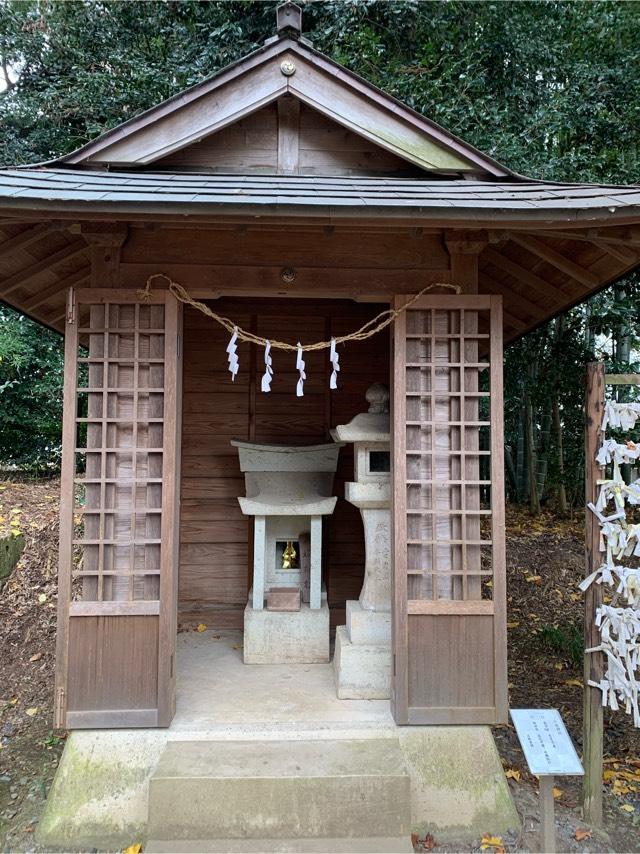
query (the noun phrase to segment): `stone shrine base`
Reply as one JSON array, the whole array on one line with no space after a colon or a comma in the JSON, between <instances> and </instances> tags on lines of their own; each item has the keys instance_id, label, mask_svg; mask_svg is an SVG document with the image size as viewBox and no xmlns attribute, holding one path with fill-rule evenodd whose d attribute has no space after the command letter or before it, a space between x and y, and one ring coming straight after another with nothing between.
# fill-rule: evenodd
<instances>
[{"instance_id":1,"label":"stone shrine base","mask_svg":"<svg viewBox=\"0 0 640 854\"><path fill-rule=\"evenodd\" d=\"M396 727L387 700L338 700L331 664L243 665L241 632L179 634L177 648L177 712L169 729L73 731L69 736L38 830L38 841L45 849L117 851L133 842L149 842L148 851L349 851L411 851L408 833L431 833L439 840L480 837L488 828L497 835L519 824L489 726ZM228 811L228 803L254 804L246 813ZM169 790L171 808L162 807ZM192 818L177 827L181 814Z\"/></svg>"},{"instance_id":2,"label":"stone shrine base","mask_svg":"<svg viewBox=\"0 0 640 854\"><path fill-rule=\"evenodd\" d=\"M321 609L311 609L308 603L301 603L300 611L284 611L254 610L251 603L251 594L244 613L244 663L248 665L267 664L284 664L327 663L330 659L330 617L326 594L323 589Z\"/></svg>"}]
</instances>

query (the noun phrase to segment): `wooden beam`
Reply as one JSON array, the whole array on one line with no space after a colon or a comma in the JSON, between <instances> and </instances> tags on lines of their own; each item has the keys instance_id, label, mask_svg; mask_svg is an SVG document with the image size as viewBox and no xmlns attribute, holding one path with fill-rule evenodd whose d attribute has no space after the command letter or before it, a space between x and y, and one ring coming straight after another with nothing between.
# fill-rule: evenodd
<instances>
[{"instance_id":1,"label":"wooden beam","mask_svg":"<svg viewBox=\"0 0 640 854\"><path fill-rule=\"evenodd\" d=\"M377 269L354 267L317 268L304 266L295 266L296 277L293 283L287 284L279 277L283 267L267 264L260 266L235 265L231 267L218 265L196 266L185 264L151 263L147 262L120 264L120 287L141 288L150 274L161 272L183 285L195 298L216 298L223 295L284 297L328 297L340 299L376 297L385 302L392 293L414 292L430 283L451 282L450 270L427 270L416 267L401 269Z\"/></svg>"},{"instance_id":2,"label":"wooden beam","mask_svg":"<svg viewBox=\"0 0 640 854\"><path fill-rule=\"evenodd\" d=\"M605 374L605 384L616 385L640 385L640 374L626 373L628 374Z\"/></svg>"},{"instance_id":3,"label":"wooden beam","mask_svg":"<svg viewBox=\"0 0 640 854\"><path fill-rule=\"evenodd\" d=\"M41 238L57 229L49 223L42 223L27 229L7 239L0 244L0 260L19 250L23 250L41 239Z\"/></svg>"},{"instance_id":4,"label":"wooden beam","mask_svg":"<svg viewBox=\"0 0 640 854\"><path fill-rule=\"evenodd\" d=\"M527 285L542 293L556 304L566 299L568 295L558 286L552 284L508 257L488 246L482 254L482 258L500 271L504 271L519 283Z\"/></svg>"},{"instance_id":5,"label":"wooden beam","mask_svg":"<svg viewBox=\"0 0 640 854\"><path fill-rule=\"evenodd\" d=\"M4 299L15 290L45 271L50 270L63 262L71 260L81 254L85 253L87 248L85 244L78 241L74 241L53 254L13 274L0 282L0 297Z\"/></svg>"},{"instance_id":6,"label":"wooden beam","mask_svg":"<svg viewBox=\"0 0 640 854\"><path fill-rule=\"evenodd\" d=\"M278 118L278 129L277 133L278 141L278 174L297 174L299 167L299 132L300 104L299 100L290 96L283 96L277 100Z\"/></svg>"},{"instance_id":7,"label":"wooden beam","mask_svg":"<svg viewBox=\"0 0 640 854\"><path fill-rule=\"evenodd\" d=\"M602 652L584 653L583 700L583 763L585 772L583 780L583 818L592 825L601 826L603 817L603 712L601 691L588 685L589 681L599 683L604 674L604 657ZM601 428L605 395L603 363L588 363L587 368L585 405L585 478L586 502L596 502L599 490L598 481L602 473L596 461L596 456L602 441L602 432ZM595 613L603 601L603 584L592 583L585 593L584 641L586 649L599 646L601 640L599 630L595 623ZM587 576L594 572L601 562L600 551L600 527L596 515L587 509L585 519L585 559Z\"/></svg>"},{"instance_id":8,"label":"wooden beam","mask_svg":"<svg viewBox=\"0 0 640 854\"><path fill-rule=\"evenodd\" d=\"M28 312L39 307L45 303L51 298L67 288L76 286L90 277L91 271L89 266L84 266L75 272L64 278L59 280L27 300L21 305L21 309Z\"/></svg>"},{"instance_id":9,"label":"wooden beam","mask_svg":"<svg viewBox=\"0 0 640 854\"><path fill-rule=\"evenodd\" d=\"M512 232L509 239L572 278L587 290L597 287L600 283L599 277L569 259L537 238Z\"/></svg>"}]
</instances>

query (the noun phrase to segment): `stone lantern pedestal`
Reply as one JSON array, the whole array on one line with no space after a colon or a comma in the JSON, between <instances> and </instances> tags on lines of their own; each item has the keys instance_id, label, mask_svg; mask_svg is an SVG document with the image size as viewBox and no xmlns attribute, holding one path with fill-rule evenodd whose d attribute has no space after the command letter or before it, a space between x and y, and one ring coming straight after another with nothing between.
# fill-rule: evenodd
<instances>
[{"instance_id":1,"label":"stone lantern pedestal","mask_svg":"<svg viewBox=\"0 0 640 854\"><path fill-rule=\"evenodd\" d=\"M365 577L359 599L346 602L346 626L337 627L334 660L334 668L338 697L344 699L384 699L390 697L391 675L391 559L390 504L390 425L388 388L376 383L366 392L370 411L358 415L348 424L339 426L331 433L335 441L354 443L354 481L345 484L345 499L360 509L364 528L365 548Z\"/></svg>"}]
</instances>

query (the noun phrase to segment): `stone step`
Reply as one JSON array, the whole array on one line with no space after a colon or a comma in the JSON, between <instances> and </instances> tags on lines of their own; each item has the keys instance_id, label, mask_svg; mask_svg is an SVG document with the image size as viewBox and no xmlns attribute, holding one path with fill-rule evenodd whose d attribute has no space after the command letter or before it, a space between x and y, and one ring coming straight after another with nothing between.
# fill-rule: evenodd
<instances>
[{"instance_id":1,"label":"stone step","mask_svg":"<svg viewBox=\"0 0 640 854\"><path fill-rule=\"evenodd\" d=\"M260 839L408 837L411 831L410 800L410 780L397 738L331 741L211 742L168 742L150 782L148 837L157 840Z\"/></svg>"},{"instance_id":2,"label":"stone step","mask_svg":"<svg viewBox=\"0 0 640 854\"><path fill-rule=\"evenodd\" d=\"M246 854L250 852L254 854L413 854L414 850L410 837L395 837L291 839L253 839L248 843L246 839L188 840L151 840L144 845L144 854Z\"/></svg>"}]
</instances>

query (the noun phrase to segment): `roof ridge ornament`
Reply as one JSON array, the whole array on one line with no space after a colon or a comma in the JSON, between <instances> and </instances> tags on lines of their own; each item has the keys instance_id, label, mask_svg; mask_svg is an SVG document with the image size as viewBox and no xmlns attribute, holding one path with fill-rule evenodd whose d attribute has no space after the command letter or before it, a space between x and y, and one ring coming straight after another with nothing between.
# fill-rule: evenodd
<instances>
[{"instance_id":1,"label":"roof ridge ornament","mask_svg":"<svg viewBox=\"0 0 640 854\"><path fill-rule=\"evenodd\" d=\"M276 10L276 17L277 33L278 37L283 37L300 38L302 31L302 8L296 4L287 0L288 1L278 6Z\"/></svg>"}]
</instances>

